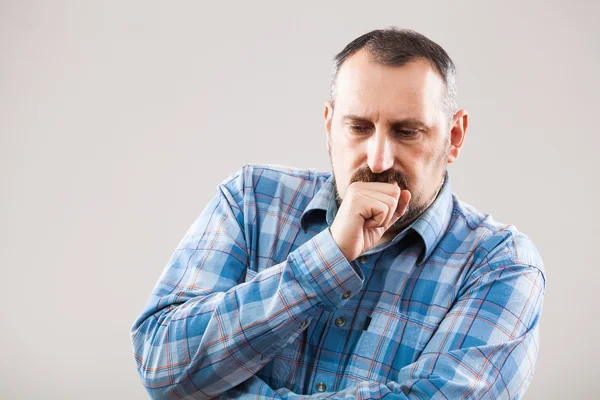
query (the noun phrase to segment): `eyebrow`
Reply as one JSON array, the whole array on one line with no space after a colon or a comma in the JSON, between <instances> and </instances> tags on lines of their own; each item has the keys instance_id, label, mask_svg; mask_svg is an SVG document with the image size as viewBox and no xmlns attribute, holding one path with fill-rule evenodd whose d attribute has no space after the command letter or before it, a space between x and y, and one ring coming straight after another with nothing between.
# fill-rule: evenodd
<instances>
[{"instance_id":1,"label":"eyebrow","mask_svg":"<svg viewBox=\"0 0 600 400\"><path fill-rule=\"evenodd\" d=\"M415 118L406 118L404 119L392 121L391 125L396 128L407 128L427 130L429 129L429 126L424 123L419 119ZM352 114L347 114L342 117L343 120L351 120L359 122L367 122L372 123L369 119L358 115Z\"/></svg>"}]
</instances>

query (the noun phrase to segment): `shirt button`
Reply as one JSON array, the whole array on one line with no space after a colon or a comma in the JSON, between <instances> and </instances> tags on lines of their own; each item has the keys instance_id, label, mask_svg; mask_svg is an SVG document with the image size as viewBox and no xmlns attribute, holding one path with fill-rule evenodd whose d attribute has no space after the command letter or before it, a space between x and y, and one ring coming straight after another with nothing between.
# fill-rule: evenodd
<instances>
[{"instance_id":1,"label":"shirt button","mask_svg":"<svg viewBox=\"0 0 600 400\"><path fill-rule=\"evenodd\" d=\"M325 392L327 388L326 384L322 382L318 382L316 385L316 390L319 392Z\"/></svg>"},{"instance_id":2,"label":"shirt button","mask_svg":"<svg viewBox=\"0 0 600 400\"><path fill-rule=\"evenodd\" d=\"M342 317L340 317L335 320L335 324L337 327L341 327L345 325L345 319Z\"/></svg>"},{"instance_id":3,"label":"shirt button","mask_svg":"<svg viewBox=\"0 0 600 400\"><path fill-rule=\"evenodd\" d=\"M344 300L348 299L351 295L352 293L349 291L345 292L342 296L343 301Z\"/></svg>"},{"instance_id":4,"label":"shirt button","mask_svg":"<svg viewBox=\"0 0 600 400\"><path fill-rule=\"evenodd\" d=\"M308 323L306 320L304 321L300 324L300 328L303 329L308 325Z\"/></svg>"},{"instance_id":5,"label":"shirt button","mask_svg":"<svg viewBox=\"0 0 600 400\"><path fill-rule=\"evenodd\" d=\"M358 261L360 264L364 264L367 263L368 259L368 256L360 256L359 258L358 256Z\"/></svg>"}]
</instances>

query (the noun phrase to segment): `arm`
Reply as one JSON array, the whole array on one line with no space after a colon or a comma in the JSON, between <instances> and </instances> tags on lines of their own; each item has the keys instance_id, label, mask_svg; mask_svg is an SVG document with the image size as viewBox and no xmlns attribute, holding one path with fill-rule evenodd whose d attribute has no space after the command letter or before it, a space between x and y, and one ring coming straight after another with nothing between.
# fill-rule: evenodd
<instances>
[{"instance_id":1,"label":"arm","mask_svg":"<svg viewBox=\"0 0 600 400\"><path fill-rule=\"evenodd\" d=\"M395 380L385 383L365 381L335 393L316 393L309 398L354 399L438 399L518 398L522 397L532 377L538 350L538 327L542 306L545 284L542 272L534 267L524 264L496 266L491 262L475 272L444 319L417 361L401 369ZM245 395L265 399L269 398L298 399L307 397L283 389L273 390L255 377L225 394L225 398L241 398Z\"/></svg>"},{"instance_id":2,"label":"arm","mask_svg":"<svg viewBox=\"0 0 600 400\"><path fill-rule=\"evenodd\" d=\"M339 251L327 229L289 254L285 261L259 273L251 280L243 283L251 249L247 245L248 232L243 227L253 226L254 221L243 211L245 203L255 207L255 199L247 197L248 184L244 173L239 173L220 186L218 192L191 227L168 262L141 315L134 323L131 334L139 374L150 396L162 399L183 397L193 395L197 398L212 398L250 378L282 348L301 333L319 307L335 309L344 303L343 293L359 291L363 281Z\"/></svg>"}]
</instances>

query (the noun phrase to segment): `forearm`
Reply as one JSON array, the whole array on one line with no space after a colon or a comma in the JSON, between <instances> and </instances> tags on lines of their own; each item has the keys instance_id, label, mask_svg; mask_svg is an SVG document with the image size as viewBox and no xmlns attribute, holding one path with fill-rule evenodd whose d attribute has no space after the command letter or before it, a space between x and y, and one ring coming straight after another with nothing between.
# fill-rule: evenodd
<instances>
[{"instance_id":1,"label":"forearm","mask_svg":"<svg viewBox=\"0 0 600 400\"><path fill-rule=\"evenodd\" d=\"M220 399L272 400L270 399L285 400L318 399L345 399L349 400L364 399L378 399L382 398L403 400L408 398L403 392L395 393L386 385L378 382L368 381L361 382L355 386L336 392L330 392L316 393L312 395L307 395L293 392L286 388L274 389L270 387L256 375L241 384L221 395Z\"/></svg>"},{"instance_id":2,"label":"forearm","mask_svg":"<svg viewBox=\"0 0 600 400\"><path fill-rule=\"evenodd\" d=\"M336 385L341 377L330 377L327 390L335 390L321 393L315 392L314 381L310 387L286 384L286 388L268 388L264 382L248 381L235 388L234 394L248 394L255 398L281 398L285 399L316 398L350 399L361 398L375 399L384 397L388 399L421 398L435 399L456 398L495 398L518 399L522 397L533 375L538 349L538 326L543 296L544 283L542 274L537 270L527 266L515 265L479 274L464 291L416 361L401 368L397 373L384 375L376 382L353 376L354 384L346 373L344 386L338 391ZM510 298L506 296L506 288L511 288ZM500 300L504 300L504 308L498 307Z\"/></svg>"},{"instance_id":3,"label":"forearm","mask_svg":"<svg viewBox=\"0 0 600 400\"><path fill-rule=\"evenodd\" d=\"M133 342L140 375L151 396L159 398L176 398L175 392L181 396L193 394L197 396L214 397L250 378L282 348L295 339L308 325L319 307L335 309L345 301L344 293L359 291L362 282L354 270L339 252L327 229L291 253L285 261L259 273L250 281L232 287L223 293L207 289L167 296L158 301L162 308L139 323L133 334ZM186 299L176 304L176 299Z\"/></svg>"},{"instance_id":4,"label":"forearm","mask_svg":"<svg viewBox=\"0 0 600 400\"><path fill-rule=\"evenodd\" d=\"M531 360L522 353L535 346L535 332L511 342L458 350L446 353L424 355L414 363L406 366L395 376L395 380L388 380L384 383L372 381L359 381L353 386L346 387L338 391L317 392L310 395L294 392L286 388L272 388L259 378L255 376L223 394L222 399L283 399L287 400L320 399L426 399L481 398L487 396L494 398L519 399L523 394L522 388L527 385L533 372Z\"/></svg>"}]
</instances>

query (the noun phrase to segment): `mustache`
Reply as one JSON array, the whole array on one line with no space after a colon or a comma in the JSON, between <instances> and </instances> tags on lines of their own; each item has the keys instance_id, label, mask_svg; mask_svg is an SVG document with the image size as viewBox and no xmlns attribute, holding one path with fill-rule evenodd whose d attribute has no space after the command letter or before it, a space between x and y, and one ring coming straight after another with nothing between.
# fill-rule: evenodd
<instances>
[{"instance_id":1,"label":"mustache","mask_svg":"<svg viewBox=\"0 0 600 400\"><path fill-rule=\"evenodd\" d=\"M398 171L392 170L387 170L380 173L376 173L372 172L368 166L364 166L366 167L361 168L354 173L351 178L351 183L358 182L373 182L394 183L398 183L401 189L409 189L409 181L407 176Z\"/></svg>"}]
</instances>

